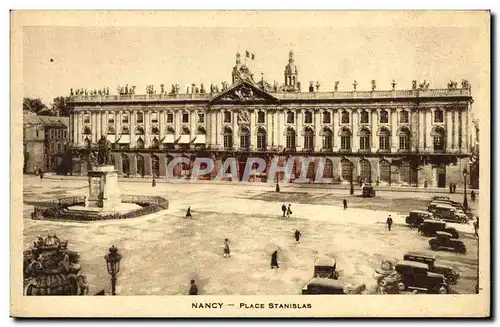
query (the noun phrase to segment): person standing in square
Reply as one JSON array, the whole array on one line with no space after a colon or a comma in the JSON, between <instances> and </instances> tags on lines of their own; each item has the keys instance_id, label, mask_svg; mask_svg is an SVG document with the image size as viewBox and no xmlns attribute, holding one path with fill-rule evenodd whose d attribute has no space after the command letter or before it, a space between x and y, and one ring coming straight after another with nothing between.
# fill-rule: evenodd
<instances>
[{"instance_id":1,"label":"person standing in square","mask_svg":"<svg viewBox=\"0 0 500 327\"><path fill-rule=\"evenodd\" d=\"M389 231L391 231L391 229L393 222L391 215L389 215L386 221L388 228Z\"/></svg>"}]
</instances>

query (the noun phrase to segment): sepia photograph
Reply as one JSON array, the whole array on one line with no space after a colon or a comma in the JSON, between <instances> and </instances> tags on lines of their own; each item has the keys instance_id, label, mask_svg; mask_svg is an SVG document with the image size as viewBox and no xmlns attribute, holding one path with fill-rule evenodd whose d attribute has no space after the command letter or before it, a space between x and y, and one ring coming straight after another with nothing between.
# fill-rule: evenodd
<instances>
[{"instance_id":1,"label":"sepia photograph","mask_svg":"<svg viewBox=\"0 0 500 327\"><path fill-rule=\"evenodd\" d=\"M486 11L295 11L235 11L119 12L11 11L11 206L11 315L22 317L81 316L193 317L198 316L409 317L419 314L425 317L489 317L490 310L490 12Z\"/></svg>"}]
</instances>

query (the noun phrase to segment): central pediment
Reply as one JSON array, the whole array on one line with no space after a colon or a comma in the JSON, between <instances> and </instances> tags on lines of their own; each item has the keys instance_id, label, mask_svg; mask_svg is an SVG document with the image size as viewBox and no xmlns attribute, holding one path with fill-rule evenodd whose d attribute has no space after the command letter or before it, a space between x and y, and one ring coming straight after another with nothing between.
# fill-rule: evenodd
<instances>
[{"instance_id":1,"label":"central pediment","mask_svg":"<svg viewBox=\"0 0 500 327\"><path fill-rule=\"evenodd\" d=\"M272 95L264 91L253 84L249 82L245 81L241 81L231 87L213 98L212 102L213 104L220 103L248 103L271 102L276 102L279 100Z\"/></svg>"}]
</instances>

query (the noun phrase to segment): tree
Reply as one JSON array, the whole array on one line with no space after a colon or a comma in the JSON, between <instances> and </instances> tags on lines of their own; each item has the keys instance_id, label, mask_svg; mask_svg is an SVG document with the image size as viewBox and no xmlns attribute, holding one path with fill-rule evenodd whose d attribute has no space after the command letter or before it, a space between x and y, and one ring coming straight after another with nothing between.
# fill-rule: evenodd
<instances>
[{"instance_id":1,"label":"tree","mask_svg":"<svg viewBox=\"0 0 500 327\"><path fill-rule=\"evenodd\" d=\"M27 110L32 112L37 113L47 108L45 104L43 104L41 100L38 98L29 98L25 97L23 100L23 110Z\"/></svg>"},{"instance_id":2,"label":"tree","mask_svg":"<svg viewBox=\"0 0 500 327\"><path fill-rule=\"evenodd\" d=\"M69 116L70 114L70 109L67 105L68 97L59 96L59 97L54 98L51 107L52 111L56 113L59 113L59 116Z\"/></svg>"}]
</instances>

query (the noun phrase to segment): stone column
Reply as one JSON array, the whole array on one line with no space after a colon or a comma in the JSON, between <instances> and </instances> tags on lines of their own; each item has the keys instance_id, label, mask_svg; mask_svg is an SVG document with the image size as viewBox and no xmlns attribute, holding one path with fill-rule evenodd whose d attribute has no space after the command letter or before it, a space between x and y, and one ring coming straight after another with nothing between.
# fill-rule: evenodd
<instances>
[{"instance_id":1,"label":"stone column","mask_svg":"<svg viewBox=\"0 0 500 327\"><path fill-rule=\"evenodd\" d=\"M96 113L91 111L90 116L91 114L91 133L92 131L91 139L92 143L97 143L98 132L97 121L97 115Z\"/></svg>"},{"instance_id":2,"label":"stone column","mask_svg":"<svg viewBox=\"0 0 500 327\"><path fill-rule=\"evenodd\" d=\"M122 122L122 115L123 111L121 110L120 110L115 113L115 127L116 139L118 139L118 135L121 134Z\"/></svg>"},{"instance_id":3,"label":"stone column","mask_svg":"<svg viewBox=\"0 0 500 327\"><path fill-rule=\"evenodd\" d=\"M78 112L77 122L76 135L76 141L79 146L82 145L83 123L83 114L82 112Z\"/></svg>"},{"instance_id":4,"label":"stone column","mask_svg":"<svg viewBox=\"0 0 500 327\"><path fill-rule=\"evenodd\" d=\"M452 115L453 111L449 108L446 108L445 112L444 110L446 121L445 119L446 135L446 149L447 153L452 151L453 137L452 139L453 134L452 125L453 127Z\"/></svg>"},{"instance_id":5,"label":"stone column","mask_svg":"<svg viewBox=\"0 0 500 327\"><path fill-rule=\"evenodd\" d=\"M321 131L321 113L319 109L315 108L313 112L314 114L314 144L313 142L314 150L315 152L319 152L321 150L322 146L322 140L320 135Z\"/></svg>"},{"instance_id":6,"label":"stone column","mask_svg":"<svg viewBox=\"0 0 500 327\"><path fill-rule=\"evenodd\" d=\"M296 126L297 134L298 136L296 140L296 147L297 151L302 151L304 144L304 137L303 133L304 125L303 127L304 119L304 110L298 109L295 110Z\"/></svg>"},{"instance_id":7,"label":"stone column","mask_svg":"<svg viewBox=\"0 0 500 327\"><path fill-rule=\"evenodd\" d=\"M352 130L352 151L354 152L358 152L359 148L359 138L358 134L359 124L359 116L356 108L352 108L351 110Z\"/></svg>"},{"instance_id":8,"label":"stone column","mask_svg":"<svg viewBox=\"0 0 500 327\"><path fill-rule=\"evenodd\" d=\"M425 135L424 131L425 125L424 117L425 113L421 108L418 112L418 151L420 152L424 152L425 148Z\"/></svg>"},{"instance_id":9,"label":"stone column","mask_svg":"<svg viewBox=\"0 0 500 327\"><path fill-rule=\"evenodd\" d=\"M409 109L410 118L411 134L411 144L410 142L411 150L412 152L416 152L418 147L418 114L415 110L411 109Z\"/></svg>"},{"instance_id":10,"label":"stone column","mask_svg":"<svg viewBox=\"0 0 500 327\"><path fill-rule=\"evenodd\" d=\"M468 153L470 152L469 137L469 132L471 132L469 129L469 117L468 108L466 108L462 110L462 127L461 125L462 131L462 148L464 152Z\"/></svg>"},{"instance_id":11,"label":"stone column","mask_svg":"<svg viewBox=\"0 0 500 327\"><path fill-rule=\"evenodd\" d=\"M279 110L277 111L276 112L276 145L278 146L282 146L286 147L286 137L282 134L284 133L285 121L285 115L284 111L280 110ZM285 140L284 142L282 141Z\"/></svg>"},{"instance_id":12,"label":"stone column","mask_svg":"<svg viewBox=\"0 0 500 327\"><path fill-rule=\"evenodd\" d=\"M232 110L231 112L232 116L232 120L233 138L233 148L235 149L239 149L240 145L239 132L237 121L237 118L238 114L236 111Z\"/></svg>"},{"instance_id":13,"label":"stone column","mask_svg":"<svg viewBox=\"0 0 500 327\"><path fill-rule=\"evenodd\" d=\"M165 125L166 127L165 120L165 112L166 111L162 110L158 112L159 126L158 124L160 134L159 135L159 141L162 142L160 141L164 138L165 132ZM161 148L161 143L160 146ZM161 173L161 170L160 171Z\"/></svg>"},{"instance_id":14,"label":"stone column","mask_svg":"<svg viewBox=\"0 0 500 327\"><path fill-rule=\"evenodd\" d=\"M166 163L167 159L166 157L166 153L155 153L159 160L159 176L161 177L165 177L166 175L166 170L167 166Z\"/></svg>"},{"instance_id":15,"label":"stone column","mask_svg":"<svg viewBox=\"0 0 500 327\"><path fill-rule=\"evenodd\" d=\"M454 108L453 111L453 149L454 151L458 151L459 149L459 132L460 128L459 123L459 110L458 108Z\"/></svg>"},{"instance_id":16,"label":"stone column","mask_svg":"<svg viewBox=\"0 0 500 327\"><path fill-rule=\"evenodd\" d=\"M277 144L276 139L277 135L276 134L278 133L276 123L276 117L278 113L278 110L276 110L271 112L271 118L270 122L271 128L270 130L271 134L272 146L273 148L277 147Z\"/></svg>"},{"instance_id":17,"label":"stone column","mask_svg":"<svg viewBox=\"0 0 500 327\"><path fill-rule=\"evenodd\" d=\"M333 136L332 134L333 142L333 150L334 152L338 152L340 148L341 143L340 134L339 136L340 126L340 116L339 118L340 113L339 109L334 109L333 112L333 121L332 119L333 125L333 130L332 128Z\"/></svg>"},{"instance_id":18,"label":"stone column","mask_svg":"<svg viewBox=\"0 0 500 327\"><path fill-rule=\"evenodd\" d=\"M190 113L189 126L190 124L191 139L190 137L191 141L197 133L197 130L196 125L197 127L198 111L200 109L195 109L197 110L191 110Z\"/></svg>"},{"instance_id":19,"label":"stone column","mask_svg":"<svg viewBox=\"0 0 500 327\"><path fill-rule=\"evenodd\" d=\"M216 144L217 148L222 148L223 146L223 137L221 133L222 132L223 120L222 116L223 114L221 109L220 109L218 110L217 111L217 116L216 123L217 121L216 130Z\"/></svg>"},{"instance_id":20,"label":"stone column","mask_svg":"<svg viewBox=\"0 0 500 327\"><path fill-rule=\"evenodd\" d=\"M147 176L152 176L152 164L151 155L148 153L147 153L142 154L142 155L144 159L144 175Z\"/></svg>"},{"instance_id":21,"label":"stone column","mask_svg":"<svg viewBox=\"0 0 500 327\"><path fill-rule=\"evenodd\" d=\"M132 110L130 113L130 118L129 116L130 122L130 129L129 127L130 135L130 147L133 148L136 146L136 138L135 131L137 124L136 114L137 110ZM131 168L130 172L131 176L136 174L136 172L132 173L132 168ZM132 167L132 162L133 161L129 160L130 167L131 167ZM135 169L134 167L134 171L136 171Z\"/></svg>"},{"instance_id":22,"label":"stone column","mask_svg":"<svg viewBox=\"0 0 500 327\"><path fill-rule=\"evenodd\" d=\"M368 109L369 115L370 115L371 133L371 151L372 153L376 153L379 147L377 132L378 134L377 124L377 120L376 111L372 109Z\"/></svg>"},{"instance_id":23,"label":"stone column","mask_svg":"<svg viewBox=\"0 0 500 327\"><path fill-rule=\"evenodd\" d=\"M174 132L175 130L174 136L174 140L177 140L180 134L181 130L181 123L183 111L182 109L180 110L175 110L173 111L174 117Z\"/></svg>"},{"instance_id":24,"label":"stone column","mask_svg":"<svg viewBox=\"0 0 500 327\"><path fill-rule=\"evenodd\" d=\"M391 152L395 153L398 152L399 146L399 142L397 132L398 129L397 124L397 113L396 111L391 109L386 109L388 110L389 118L389 122L391 126Z\"/></svg>"},{"instance_id":25,"label":"stone column","mask_svg":"<svg viewBox=\"0 0 500 327\"><path fill-rule=\"evenodd\" d=\"M432 117L434 114L435 109L433 107L431 110L427 109L425 113L425 129L424 127L425 135L425 146L426 152L432 152L433 150L433 140L431 135L432 127Z\"/></svg>"},{"instance_id":26,"label":"stone column","mask_svg":"<svg viewBox=\"0 0 500 327\"><path fill-rule=\"evenodd\" d=\"M252 108L250 114L250 128L251 138L250 147L252 150L257 148L257 129L256 120L257 110L256 108Z\"/></svg>"},{"instance_id":27,"label":"stone column","mask_svg":"<svg viewBox=\"0 0 500 327\"><path fill-rule=\"evenodd\" d=\"M121 153L115 152L112 154L114 158L114 166L116 171L117 169L118 174L122 174L123 173L122 168L123 167L122 162L122 158Z\"/></svg>"},{"instance_id":28,"label":"stone column","mask_svg":"<svg viewBox=\"0 0 500 327\"><path fill-rule=\"evenodd\" d=\"M131 154L127 153L129 159L129 163L130 167L129 168L131 177L132 176L136 176L137 174L137 164L136 155L132 153Z\"/></svg>"},{"instance_id":29,"label":"stone column","mask_svg":"<svg viewBox=\"0 0 500 327\"><path fill-rule=\"evenodd\" d=\"M145 110L144 112L143 110L144 116L144 142L145 148L149 148L150 146L150 110Z\"/></svg>"}]
</instances>

